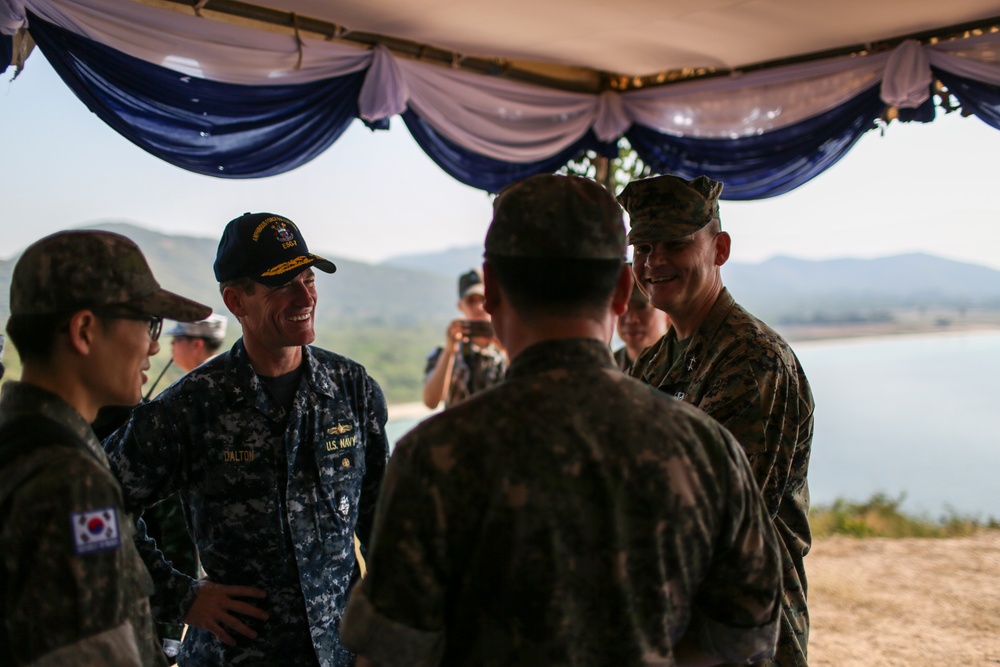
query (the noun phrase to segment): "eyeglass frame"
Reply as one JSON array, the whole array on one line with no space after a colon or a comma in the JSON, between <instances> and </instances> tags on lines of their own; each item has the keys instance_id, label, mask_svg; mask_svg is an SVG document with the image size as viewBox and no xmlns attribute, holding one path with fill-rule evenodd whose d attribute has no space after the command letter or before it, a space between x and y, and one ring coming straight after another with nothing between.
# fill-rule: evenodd
<instances>
[{"instance_id":1,"label":"eyeglass frame","mask_svg":"<svg viewBox=\"0 0 1000 667\"><path fill-rule=\"evenodd\" d=\"M112 319L122 319L138 321L147 321L148 329L152 341L157 341L162 332L164 318L162 317L149 315L138 311L128 306L113 306L106 308L96 308L92 310L97 316ZM133 312L123 312L120 310L111 310L114 308L125 308Z\"/></svg>"}]
</instances>

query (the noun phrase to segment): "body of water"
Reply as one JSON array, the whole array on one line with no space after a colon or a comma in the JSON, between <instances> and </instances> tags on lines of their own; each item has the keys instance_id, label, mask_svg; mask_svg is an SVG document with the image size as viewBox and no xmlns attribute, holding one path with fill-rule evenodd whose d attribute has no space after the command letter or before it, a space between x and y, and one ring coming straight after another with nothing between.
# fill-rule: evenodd
<instances>
[{"instance_id":1,"label":"body of water","mask_svg":"<svg viewBox=\"0 0 1000 667\"><path fill-rule=\"evenodd\" d=\"M880 491L895 499L904 493L903 510L936 518L952 511L965 516L1000 518L1000 421L996 407L1000 394L1000 332L970 332L795 343L794 347L810 381L816 402L815 431L809 477L813 504L828 504L838 498L863 501ZM393 442L420 419L392 419L388 432Z\"/></svg>"}]
</instances>

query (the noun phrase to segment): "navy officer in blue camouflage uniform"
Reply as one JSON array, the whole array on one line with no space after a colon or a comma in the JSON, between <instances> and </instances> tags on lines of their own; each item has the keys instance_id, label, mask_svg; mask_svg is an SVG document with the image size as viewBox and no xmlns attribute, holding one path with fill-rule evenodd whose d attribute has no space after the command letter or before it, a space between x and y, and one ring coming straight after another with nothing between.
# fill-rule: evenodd
<instances>
[{"instance_id":1,"label":"navy officer in blue camouflage uniform","mask_svg":"<svg viewBox=\"0 0 1000 667\"><path fill-rule=\"evenodd\" d=\"M334 263L310 253L298 227L286 218L268 213L246 214L228 223L218 248L215 270L225 304L241 324L243 335L228 352L213 358L134 411L130 422L104 442L113 470L122 484L126 509L136 514L176 492L181 495L206 577L197 581L173 569L140 527L136 541L157 586L152 609L159 620L190 625L177 660L184 665L318 665L336 667L354 664L354 657L340 642L338 631L352 577L356 576L355 535L366 550L376 499L389 453L384 427L388 415L382 390L359 363L312 346L317 298L313 269L334 273Z\"/></svg>"}]
</instances>

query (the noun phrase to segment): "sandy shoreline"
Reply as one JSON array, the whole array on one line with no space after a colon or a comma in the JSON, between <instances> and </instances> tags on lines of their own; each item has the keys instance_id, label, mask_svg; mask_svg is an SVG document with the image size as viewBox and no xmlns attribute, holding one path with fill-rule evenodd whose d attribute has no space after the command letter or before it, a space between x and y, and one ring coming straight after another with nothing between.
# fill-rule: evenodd
<instances>
[{"instance_id":1,"label":"sandy shoreline","mask_svg":"<svg viewBox=\"0 0 1000 667\"><path fill-rule=\"evenodd\" d=\"M887 322L885 323L868 323L849 325L806 325L785 327L778 329L779 333L791 343L806 341L813 342L831 342L829 341L916 335L958 335L972 333L993 333L1000 332L1000 323L988 322L974 322L957 325L940 325L900 322Z\"/></svg>"},{"instance_id":2,"label":"sandy shoreline","mask_svg":"<svg viewBox=\"0 0 1000 667\"><path fill-rule=\"evenodd\" d=\"M1000 530L985 530L971 537L947 539L860 539L838 536L818 538L805 562L809 585L808 607L811 619L809 658L810 667L896 667L1000 664Z\"/></svg>"}]
</instances>

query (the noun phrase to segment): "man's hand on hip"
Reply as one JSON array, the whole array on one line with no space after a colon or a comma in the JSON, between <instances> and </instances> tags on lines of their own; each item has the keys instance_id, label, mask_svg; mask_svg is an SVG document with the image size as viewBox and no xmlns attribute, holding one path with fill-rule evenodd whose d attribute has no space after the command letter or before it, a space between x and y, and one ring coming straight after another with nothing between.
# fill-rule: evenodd
<instances>
[{"instance_id":1,"label":"man's hand on hip","mask_svg":"<svg viewBox=\"0 0 1000 667\"><path fill-rule=\"evenodd\" d=\"M252 639L257 638L257 633L242 622L234 613L266 621L269 617L266 612L253 605L237 598L266 598L267 594L264 590L249 586L238 586L218 584L203 578L199 583L198 591L195 599L184 619L185 624L210 630L221 642L234 647L236 642L226 629Z\"/></svg>"}]
</instances>

